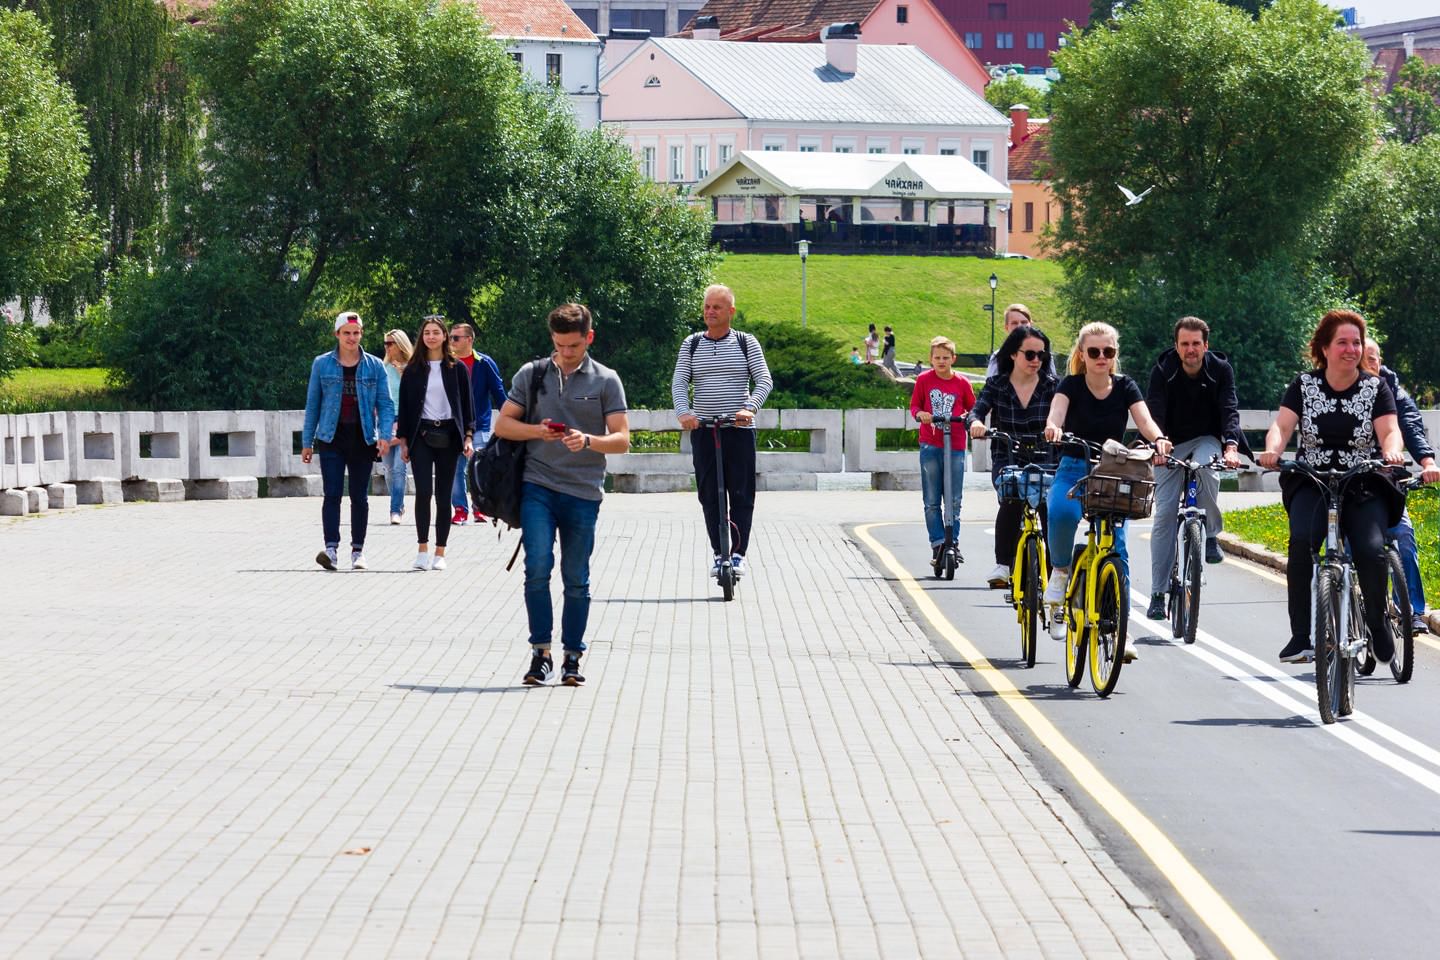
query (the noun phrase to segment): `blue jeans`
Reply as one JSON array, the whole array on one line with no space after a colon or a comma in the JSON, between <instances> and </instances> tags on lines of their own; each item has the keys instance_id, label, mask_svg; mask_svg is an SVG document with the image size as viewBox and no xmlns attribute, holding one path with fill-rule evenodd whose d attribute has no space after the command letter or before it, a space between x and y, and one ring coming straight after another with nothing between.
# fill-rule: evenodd
<instances>
[{"instance_id":1,"label":"blue jeans","mask_svg":"<svg viewBox=\"0 0 1440 960\"><path fill-rule=\"evenodd\" d=\"M923 444L920 449L920 460L923 504L928 537L932 547L942 544L947 539L942 510L942 500L944 496L944 471L945 453L941 447ZM950 513L953 525L953 538L958 544L958 526L960 517L966 459L964 450L951 450L950 455L951 482Z\"/></svg>"},{"instance_id":2,"label":"blue jeans","mask_svg":"<svg viewBox=\"0 0 1440 960\"><path fill-rule=\"evenodd\" d=\"M391 446L382 457L387 479L387 486L390 498L390 513L395 514L403 513L407 483L408 465L401 459L399 444Z\"/></svg>"},{"instance_id":3,"label":"blue jeans","mask_svg":"<svg viewBox=\"0 0 1440 960\"><path fill-rule=\"evenodd\" d=\"M1401 522L1388 531L1388 535L1396 540L1405 574L1413 614L1422 616L1426 611L1426 602L1418 562L1418 548L1413 527L1407 510L1402 515Z\"/></svg>"},{"instance_id":4,"label":"blue jeans","mask_svg":"<svg viewBox=\"0 0 1440 960\"><path fill-rule=\"evenodd\" d=\"M368 490L373 464L373 454L367 452L367 447L354 452L349 463L344 453L337 449L324 449L317 451L320 463L323 489L322 516L323 535L327 547L338 548L340 541L340 504L342 496L346 491L345 474L349 474L348 491L351 507L351 536L352 550L362 550L366 537L368 518Z\"/></svg>"},{"instance_id":5,"label":"blue jeans","mask_svg":"<svg viewBox=\"0 0 1440 960\"><path fill-rule=\"evenodd\" d=\"M1067 456L1060 459L1048 500L1047 545L1052 564L1068 568L1071 563L1076 532L1082 519L1082 508L1079 498L1072 499L1068 495L1072 487L1089 473L1089 463L1085 459ZM1115 527L1115 549L1119 554L1122 570L1128 579L1130 573L1126 540L1126 527L1121 523Z\"/></svg>"},{"instance_id":6,"label":"blue jeans","mask_svg":"<svg viewBox=\"0 0 1440 960\"><path fill-rule=\"evenodd\" d=\"M549 585L555 562L554 547L557 531L559 535L563 591L561 630L562 645L566 652L583 653L586 647L584 639L590 605L589 568L600 501L583 499L527 482L523 484L521 507L521 527L525 558L525 597L531 645L550 645L553 631L553 610Z\"/></svg>"}]
</instances>

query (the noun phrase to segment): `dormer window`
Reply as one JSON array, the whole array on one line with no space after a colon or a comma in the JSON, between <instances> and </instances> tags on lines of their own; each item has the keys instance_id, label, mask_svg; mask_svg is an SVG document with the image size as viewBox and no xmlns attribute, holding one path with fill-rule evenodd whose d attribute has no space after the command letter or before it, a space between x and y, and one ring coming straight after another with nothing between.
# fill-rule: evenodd
<instances>
[{"instance_id":1,"label":"dormer window","mask_svg":"<svg viewBox=\"0 0 1440 960\"><path fill-rule=\"evenodd\" d=\"M644 82L644 88L658 88L662 85L660 79L655 75L651 75Z\"/></svg>"}]
</instances>

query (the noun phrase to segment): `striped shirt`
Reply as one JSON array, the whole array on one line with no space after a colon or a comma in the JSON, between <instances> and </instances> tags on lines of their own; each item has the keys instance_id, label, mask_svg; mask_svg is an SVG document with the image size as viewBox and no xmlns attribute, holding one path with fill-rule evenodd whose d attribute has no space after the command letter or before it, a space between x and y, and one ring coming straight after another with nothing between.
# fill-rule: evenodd
<instances>
[{"instance_id":1,"label":"striped shirt","mask_svg":"<svg viewBox=\"0 0 1440 960\"><path fill-rule=\"evenodd\" d=\"M774 384L759 343L753 336L732 330L720 339L712 339L702 332L687 337L680 348L672 381L672 402L677 415L689 414L699 417L729 417L743 408L756 412L763 404ZM742 350L739 335L746 338L749 352Z\"/></svg>"}]
</instances>

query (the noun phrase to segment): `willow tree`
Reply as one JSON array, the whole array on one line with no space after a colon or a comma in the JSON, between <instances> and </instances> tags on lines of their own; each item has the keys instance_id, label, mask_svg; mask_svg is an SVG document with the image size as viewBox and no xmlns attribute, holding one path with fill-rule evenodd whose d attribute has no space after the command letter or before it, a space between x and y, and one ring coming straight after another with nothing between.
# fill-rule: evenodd
<instances>
[{"instance_id":1,"label":"willow tree","mask_svg":"<svg viewBox=\"0 0 1440 960\"><path fill-rule=\"evenodd\" d=\"M28 10L37 16L51 33L51 52L61 79L71 87L81 111L91 159L85 186L99 219L101 246L89 269L64 281L48 283L41 291L57 317L68 317L99 294L114 262L125 257L148 259L154 254L155 228L163 216L168 186L193 175L195 118L183 73L176 62L176 24L157 0L0 0L0 5Z\"/></svg>"}]
</instances>

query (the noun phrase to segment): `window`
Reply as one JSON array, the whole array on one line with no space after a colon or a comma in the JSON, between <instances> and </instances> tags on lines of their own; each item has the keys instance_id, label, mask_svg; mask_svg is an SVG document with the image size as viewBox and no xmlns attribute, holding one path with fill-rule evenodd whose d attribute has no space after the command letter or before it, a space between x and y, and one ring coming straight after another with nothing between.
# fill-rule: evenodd
<instances>
[{"instance_id":1,"label":"window","mask_svg":"<svg viewBox=\"0 0 1440 960\"><path fill-rule=\"evenodd\" d=\"M546 53L546 82L553 86L560 86L562 83L562 55L554 53Z\"/></svg>"},{"instance_id":2,"label":"window","mask_svg":"<svg viewBox=\"0 0 1440 960\"><path fill-rule=\"evenodd\" d=\"M996 34L996 45L997 49L1013 49L1013 33L1005 32Z\"/></svg>"},{"instance_id":3,"label":"window","mask_svg":"<svg viewBox=\"0 0 1440 960\"><path fill-rule=\"evenodd\" d=\"M656 179L656 147L652 146L646 146L642 148L642 161L641 166L642 174L647 178L651 180Z\"/></svg>"},{"instance_id":4,"label":"window","mask_svg":"<svg viewBox=\"0 0 1440 960\"><path fill-rule=\"evenodd\" d=\"M818 151L818 145L813 143L803 143L799 145L799 152L813 153Z\"/></svg>"},{"instance_id":5,"label":"window","mask_svg":"<svg viewBox=\"0 0 1440 960\"><path fill-rule=\"evenodd\" d=\"M692 22L694 18L699 12L699 8L692 8L680 7L678 11L677 22L679 29L683 29Z\"/></svg>"},{"instance_id":6,"label":"window","mask_svg":"<svg viewBox=\"0 0 1440 960\"><path fill-rule=\"evenodd\" d=\"M728 143L722 143L718 145L718 157L719 163L723 165L728 162L731 156L733 147Z\"/></svg>"},{"instance_id":7,"label":"window","mask_svg":"<svg viewBox=\"0 0 1440 960\"><path fill-rule=\"evenodd\" d=\"M890 152L892 142L890 138L885 138L869 137L866 142L866 151L870 154L884 154Z\"/></svg>"},{"instance_id":8,"label":"window","mask_svg":"<svg viewBox=\"0 0 1440 960\"><path fill-rule=\"evenodd\" d=\"M598 8L580 8L574 10L579 19L594 33L599 33L599 12Z\"/></svg>"},{"instance_id":9,"label":"window","mask_svg":"<svg viewBox=\"0 0 1440 960\"><path fill-rule=\"evenodd\" d=\"M714 198L714 215L717 222L734 223L745 222L746 213L745 204L745 198L740 196L719 196Z\"/></svg>"},{"instance_id":10,"label":"window","mask_svg":"<svg viewBox=\"0 0 1440 960\"><path fill-rule=\"evenodd\" d=\"M939 156L953 156L957 155L957 149L953 147L941 147L939 150Z\"/></svg>"},{"instance_id":11,"label":"window","mask_svg":"<svg viewBox=\"0 0 1440 960\"><path fill-rule=\"evenodd\" d=\"M694 162L695 176L696 180L702 179L709 175L708 160L708 145L704 144L697 144L694 148Z\"/></svg>"},{"instance_id":12,"label":"window","mask_svg":"<svg viewBox=\"0 0 1440 960\"><path fill-rule=\"evenodd\" d=\"M666 35L665 10L619 9L612 7L610 13L610 27L624 29L648 29L653 37L661 37Z\"/></svg>"},{"instance_id":13,"label":"window","mask_svg":"<svg viewBox=\"0 0 1440 960\"><path fill-rule=\"evenodd\" d=\"M907 140L902 141L902 146L901 153L904 155L918 155L922 152L924 143L923 140Z\"/></svg>"},{"instance_id":14,"label":"window","mask_svg":"<svg viewBox=\"0 0 1440 960\"><path fill-rule=\"evenodd\" d=\"M856 145L854 138L834 138L832 141L832 152L842 154L848 154L853 153Z\"/></svg>"},{"instance_id":15,"label":"window","mask_svg":"<svg viewBox=\"0 0 1440 960\"><path fill-rule=\"evenodd\" d=\"M1008 19L1008 9L1006 3L988 3L988 20L1003 20Z\"/></svg>"},{"instance_id":16,"label":"window","mask_svg":"<svg viewBox=\"0 0 1440 960\"><path fill-rule=\"evenodd\" d=\"M524 66L524 60L523 53L519 52L511 52L509 55L513 62L517 70L523 72Z\"/></svg>"},{"instance_id":17,"label":"window","mask_svg":"<svg viewBox=\"0 0 1440 960\"><path fill-rule=\"evenodd\" d=\"M785 150L785 144L782 142L768 141L764 143L763 150L765 152L779 152Z\"/></svg>"},{"instance_id":18,"label":"window","mask_svg":"<svg viewBox=\"0 0 1440 960\"><path fill-rule=\"evenodd\" d=\"M973 149L971 159L973 164L983 172L988 173L989 159L990 151L987 149Z\"/></svg>"},{"instance_id":19,"label":"window","mask_svg":"<svg viewBox=\"0 0 1440 960\"><path fill-rule=\"evenodd\" d=\"M964 40L966 47L973 50L979 49L983 49L983 34L978 32L966 32Z\"/></svg>"},{"instance_id":20,"label":"window","mask_svg":"<svg viewBox=\"0 0 1440 960\"><path fill-rule=\"evenodd\" d=\"M1027 49L1040 50L1046 49L1045 34L1042 32L1027 32Z\"/></svg>"},{"instance_id":21,"label":"window","mask_svg":"<svg viewBox=\"0 0 1440 960\"><path fill-rule=\"evenodd\" d=\"M908 7L903 5L898 5L896 9L896 22L902 24L908 23Z\"/></svg>"},{"instance_id":22,"label":"window","mask_svg":"<svg viewBox=\"0 0 1440 960\"><path fill-rule=\"evenodd\" d=\"M658 88L661 86L661 82L658 76L652 75L645 80L644 85L645 88Z\"/></svg>"},{"instance_id":23,"label":"window","mask_svg":"<svg viewBox=\"0 0 1440 960\"><path fill-rule=\"evenodd\" d=\"M867 147L867 154L884 154L888 151L885 146L876 146L872 145Z\"/></svg>"},{"instance_id":24,"label":"window","mask_svg":"<svg viewBox=\"0 0 1440 960\"><path fill-rule=\"evenodd\" d=\"M800 152L810 153L817 152L820 147L820 137L797 137L797 150Z\"/></svg>"},{"instance_id":25,"label":"window","mask_svg":"<svg viewBox=\"0 0 1440 960\"><path fill-rule=\"evenodd\" d=\"M1025 202L1024 207L1024 233L1034 233L1034 206L1033 202Z\"/></svg>"},{"instance_id":26,"label":"window","mask_svg":"<svg viewBox=\"0 0 1440 960\"><path fill-rule=\"evenodd\" d=\"M849 145L838 145L834 147L834 152L838 154L849 154L853 152L853 146Z\"/></svg>"},{"instance_id":27,"label":"window","mask_svg":"<svg viewBox=\"0 0 1440 960\"><path fill-rule=\"evenodd\" d=\"M669 147L669 179L672 181L680 181L684 179L683 158L683 146L676 144Z\"/></svg>"}]
</instances>

